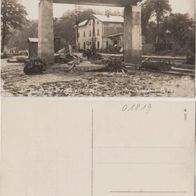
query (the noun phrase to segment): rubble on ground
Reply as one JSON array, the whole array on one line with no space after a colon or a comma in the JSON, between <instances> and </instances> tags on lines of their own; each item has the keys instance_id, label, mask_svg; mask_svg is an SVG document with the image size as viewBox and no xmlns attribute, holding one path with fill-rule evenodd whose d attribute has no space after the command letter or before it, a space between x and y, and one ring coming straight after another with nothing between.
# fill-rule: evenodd
<instances>
[{"instance_id":1,"label":"rubble on ground","mask_svg":"<svg viewBox=\"0 0 196 196\"><path fill-rule=\"evenodd\" d=\"M160 73L155 73L144 71L133 71L126 73L102 72L93 72L89 70L95 70L101 65L91 65L89 61L85 61L78 66L76 71L69 72L65 71L68 65L58 64L54 65L43 74L41 75L25 75L23 72L24 65L20 64L6 64L2 66L2 78L4 82L3 89L7 92L15 96L105 96L116 96L121 97L142 96L146 97L165 96L194 96L194 79L188 76L169 75Z\"/></svg>"}]
</instances>

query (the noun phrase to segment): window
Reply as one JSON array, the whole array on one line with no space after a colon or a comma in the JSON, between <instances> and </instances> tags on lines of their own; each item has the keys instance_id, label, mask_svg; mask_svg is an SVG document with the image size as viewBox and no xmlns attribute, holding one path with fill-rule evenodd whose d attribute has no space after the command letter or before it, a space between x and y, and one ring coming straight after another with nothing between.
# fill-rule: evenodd
<instances>
[{"instance_id":1,"label":"window","mask_svg":"<svg viewBox=\"0 0 196 196\"><path fill-rule=\"evenodd\" d=\"M89 35L91 38L91 31L89 31Z\"/></svg>"},{"instance_id":2,"label":"window","mask_svg":"<svg viewBox=\"0 0 196 196\"><path fill-rule=\"evenodd\" d=\"M98 50L100 46L100 42L98 40L97 44L97 48Z\"/></svg>"},{"instance_id":3,"label":"window","mask_svg":"<svg viewBox=\"0 0 196 196\"><path fill-rule=\"evenodd\" d=\"M106 42L106 47L108 50L109 45L108 40Z\"/></svg>"},{"instance_id":4,"label":"window","mask_svg":"<svg viewBox=\"0 0 196 196\"><path fill-rule=\"evenodd\" d=\"M86 48L86 43L84 41L83 46L84 44L84 51Z\"/></svg>"},{"instance_id":5,"label":"window","mask_svg":"<svg viewBox=\"0 0 196 196\"><path fill-rule=\"evenodd\" d=\"M99 24L99 21L97 21L97 24Z\"/></svg>"},{"instance_id":6,"label":"window","mask_svg":"<svg viewBox=\"0 0 196 196\"><path fill-rule=\"evenodd\" d=\"M80 33L78 31L78 39L80 37Z\"/></svg>"},{"instance_id":7,"label":"window","mask_svg":"<svg viewBox=\"0 0 196 196\"><path fill-rule=\"evenodd\" d=\"M85 37L85 30L83 33L83 37Z\"/></svg>"},{"instance_id":8,"label":"window","mask_svg":"<svg viewBox=\"0 0 196 196\"><path fill-rule=\"evenodd\" d=\"M98 28L97 30L97 36L101 35L100 34L100 32Z\"/></svg>"}]
</instances>

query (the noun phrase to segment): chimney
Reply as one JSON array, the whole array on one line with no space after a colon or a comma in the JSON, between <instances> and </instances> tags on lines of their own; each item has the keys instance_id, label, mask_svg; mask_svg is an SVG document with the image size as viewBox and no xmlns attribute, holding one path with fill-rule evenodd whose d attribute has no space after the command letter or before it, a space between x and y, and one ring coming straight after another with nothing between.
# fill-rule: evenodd
<instances>
[{"instance_id":1,"label":"chimney","mask_svg":"<svg viewBox=\"0 0 196 196\"><path fill-rule=\"evenodd\" d=\"M106 10L105 14L109 19L110 15L110 11L108 10Z\"/></svg>"}]
</instances>

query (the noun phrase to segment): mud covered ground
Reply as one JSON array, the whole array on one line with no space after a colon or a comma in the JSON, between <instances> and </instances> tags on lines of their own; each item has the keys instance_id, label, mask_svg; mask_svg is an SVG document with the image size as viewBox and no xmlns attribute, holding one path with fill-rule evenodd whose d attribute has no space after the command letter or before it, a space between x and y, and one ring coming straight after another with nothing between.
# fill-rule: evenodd
<instances>
[{"instance_id":1,"label":"mud covered ground","mask_svg":"<svg viewBox=\"0 0 196 196\"><path fill-rule=\"evenodd\" d=\"M34 75L28 76L23 73L24 64L14 63L7 63L6 60L2 60L1 65L1 70L2 88L1 90L2 96L77 96L81 97L86 96L109 96L128 97L137 96L152 97L161 96L174 97L178 96L183 97L190 97L194 96L194 79L188 76L169 75L161 73L156 73L144 71L131 71L127 73L112 73L91 71L97 69L98 65L93 65L86 61L83 62L77 69L67 72L68 66L66 65L55 65L47 69L46 73L39 75Z\"/></svg>"}]
</instances>

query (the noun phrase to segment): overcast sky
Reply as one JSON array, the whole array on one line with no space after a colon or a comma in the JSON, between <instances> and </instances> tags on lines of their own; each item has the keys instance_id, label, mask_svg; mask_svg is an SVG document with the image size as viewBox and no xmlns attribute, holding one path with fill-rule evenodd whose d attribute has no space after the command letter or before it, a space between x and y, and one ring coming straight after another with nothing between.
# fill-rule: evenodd
<instances>
[{"instance_id":1,"label":"overcast sky","mask_svg":"<svg viewBox=\"0 0 196 196\"><path fill-rule=\"evenodd\" d=\"M183 13L189 13L192 18L194 15L194 0L169 0L172 7L173 12L176 13L176 12ZM39 0L19 0L21 4L22 4L26 7L28 14L28 18L31 19L38 19L38 4ZM67 10L71 10L75 9L76 6L74 5L62 4L54 4L54 17L61 17L63 13L67 11ZM90 8L103 11L104 10L110 9L119 10L119 8L112 8L96 6L97 7L91 6L85 6L85 8Z\"/></svg>"}]
</instances>

